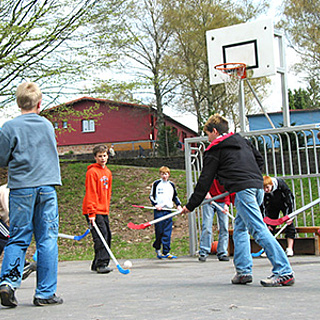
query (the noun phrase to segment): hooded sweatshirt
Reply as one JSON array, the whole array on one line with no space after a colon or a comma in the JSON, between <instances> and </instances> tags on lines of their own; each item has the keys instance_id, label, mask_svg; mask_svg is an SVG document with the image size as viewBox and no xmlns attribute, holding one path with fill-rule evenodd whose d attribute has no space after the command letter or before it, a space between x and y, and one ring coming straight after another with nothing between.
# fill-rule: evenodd
<instances>
[{"instance_id":1,"label":"hooded sweatshirt","mask_svg":"<svg viewBox=\"0 0 320 320\"><path fill-rule=\"evenodd\" d=\"M250 141L237 134L230 133L219 137L212 142L204 152L203 164L203 168L193 193L186 206L192 212L196 207L200 205L210 188L215 177L216 177L221 185L230 193L238 192L250 188L263 189L263 178L261 172L264 162L262 157L258 150L254 148Z\"/></svg>"},{"instance_id":2,"label":"hooded sweatshirt","mask_svg":"<svg viewBox=\"0 0 320 320\"><path fill-rule=\"evenodd\" d=\"M225 193L226 191L222 185L221 185L217 179L214 179L214 180L210 188L209 192L212 198L213 197ZM224 197L216 200L215 201L219 203L224 203L228 205L229 206L232 201L232 195L228 195Z\"/></svg>"},{"instance_id":3,"label":"hooded sweatshirt","mask_svg":"<svg viewBox=\"0 0 320 320\"><path fill-rule=\"evenodd\" d=\"M87 214L91 217L94 217L96 214L107 215L109 214L109 209L111 196L112 184L112 175L110 170L106 166L103 168L100 164L95 163L88 166L87 169L85 185L86 189L86 193L83 202L83 214Z\"/></svg>"}]
</instances>

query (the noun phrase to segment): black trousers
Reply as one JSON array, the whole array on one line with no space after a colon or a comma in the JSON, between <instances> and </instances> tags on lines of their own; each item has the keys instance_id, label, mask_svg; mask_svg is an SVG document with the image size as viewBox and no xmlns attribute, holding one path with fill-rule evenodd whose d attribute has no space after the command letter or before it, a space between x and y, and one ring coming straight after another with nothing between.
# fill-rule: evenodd
<instances>
[{"instance_id":1,"label":"black trousers","mask_svg":"<svg viewBox=\"0 0 320 320\"><path fill-rule=\"evenodd\" d=\"M8 237L3 234L0 231L0 255L1 255L8 241ZM1 229L3 228L7 230L9 233L9 228L0 218Z\"/></svg>"},{"instance_id":2,"label":"black trousers","mask_svg":"<svg viewBox=\"0 0 320 320\"><path fill-rule=\"evenodd\" d=\"M284 214L285 215L292 213L288 211L287 208L283 207L284 208L280 208L277 210L272 210L272 212L268 212L267 215L269 218L274 219L278 219L280 215L280 211L282 211ZM292 224L288 225L284 230L285 236L286 238L295 239L296 234L296 230L293 222ZM276 227L278 226L271 226L273 230L272 231L273 234L275 235L277 231L276 232ZM284 213L287 212L289 213Z\"/></svg>"},{"instance_id":3,"label":"black trousers","mask_svg":"<svg viewBox=\"0 0 320 320\"><path fill-rule=\"evenodd\" d=\"M91 231L91 233L93 238L94 246L94 250L95 254L94 259L92 263L91 269L95 271L97 267L106 266L108 266L110 261L110 256L99 236L94 228L92 226ZM109 247L110 249L111 247L111 232L109 224L109 219L108 215L101 215L97 214L96 217L95 222L101 232ZM89 222L88 216L86 216L87 221Z\"/></svg>"}]
</instances>

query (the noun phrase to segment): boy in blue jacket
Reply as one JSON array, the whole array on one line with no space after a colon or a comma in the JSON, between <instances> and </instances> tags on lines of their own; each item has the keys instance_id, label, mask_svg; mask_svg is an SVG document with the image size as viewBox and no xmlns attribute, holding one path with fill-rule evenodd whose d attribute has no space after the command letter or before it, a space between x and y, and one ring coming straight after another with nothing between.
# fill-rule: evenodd
<instances>
[{"instance_id":1,"label":"boy in blue jacket","mask_svg":"<svg viewBox=\"0 0 320 320\"><path fill-rule=\"evenodd\" d=\"M23 271L26 251L34 234L37 247L37 285L33 301L36 306L43 306L63 303L62 299L56 295L57 283L58 255L58 247L57 243L59 223L57 197L55 186L61 185L60 168L54 129L49 120L39 116L42 94L38 85L32 82L26 82L19 85L16 92L16 100L21 111L21 115L5 123L0 131L0 167L8 167L8 188L10 188L9 202L10 228L10 237L5 248L1 271L0 288L1 305L9 307L16 307L18 303L15 297L15 290L20 287Z\"/></svg>"}]
</instances>

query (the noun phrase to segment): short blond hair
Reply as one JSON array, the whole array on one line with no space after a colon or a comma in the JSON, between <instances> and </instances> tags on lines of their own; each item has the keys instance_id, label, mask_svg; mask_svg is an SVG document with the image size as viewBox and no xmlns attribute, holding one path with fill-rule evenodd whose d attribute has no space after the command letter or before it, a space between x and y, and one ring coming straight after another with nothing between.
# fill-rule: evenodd
<instances>
[{"instance_id":1,"label":"short blond hair","mask_svg":"<svg viewBox=\"0 0 320 320\"><path fill-rule=\"evenodd\" d=\"M16 100L19 107L24 110L30 110L37 106L39 102L40 102L42 98L42 94L40 89L39 87L36 83L32 82L26 82L19 85L16 91Z\"/></svg>"},{"instance_id":2,"label":"short blond hair","mask_svg":"<svg viewBox=\"0 0 320 320\"><path fill-rule=\"evenodd\" d=\"M170 176L170 169L168 167L164 166L163 166L159 169L159 173L168 173Z\"/></svg>"},{"instance_id":3,"label":"short blond hair","mask_svg":"<svg viewBox=\"0 0 320 320\"><path fill-rule=\"evenodd\" d=\"M273 182L271 177L269 176L264 176L263 178L264 182L263 180L263 186L266 187L268 185L272 185L273 187Z\"/></svg>"},{"instance_id":4,"label":"short blond hair","mask_svg":"<svg viewBox=\"0 0 320 320\"><path fill-rule=\"evenodd\" d=\"M229 129L228 120L219 114L213 114L215 115L211 115L205 124L203 130L204 132L209 131L207 132L212 132L214 128L220 133L218 134L228 133Z\"/></svg>"}]
</instances>

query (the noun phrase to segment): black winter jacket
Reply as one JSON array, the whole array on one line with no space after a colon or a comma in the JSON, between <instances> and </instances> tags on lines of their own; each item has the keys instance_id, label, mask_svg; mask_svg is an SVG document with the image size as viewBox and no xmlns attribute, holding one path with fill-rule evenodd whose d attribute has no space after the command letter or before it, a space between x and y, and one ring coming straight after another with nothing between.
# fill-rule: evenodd
<instances>
[{"instance_id":1,"label":"black winter jacket","mask_svg":"<svg viewBox=\"0 0 320 320\"><path fill-rule=\"evenodd\" d=\"M264 199L263 203L260 208L262 213L264 217L266 216L273 219L277 219L281 210L284 215L288 215L294 211L294 196L292 192L288 186L282 178L275 177L277 178L272 178L274 187L270 193L264 193Z\"/></svg>"},{"instance_id":2,"label":"black winter jacket","mask_svg":"<svg viewBox=\"0 0 320 320\"><path fill-rule=\"evenodd\" d=\"M203 168L193 193L186 206L191 211L201 204L211 186L216 175L219 182L225 189L231 193L240 191L249 188L263 189L263 178L261 172L264 162L262 157L258 150L252 145L250 141L237 134L230 133L218 138L211 143L204 153L203 164Z\"/></svg>"}]
</instances>

